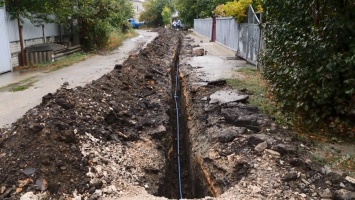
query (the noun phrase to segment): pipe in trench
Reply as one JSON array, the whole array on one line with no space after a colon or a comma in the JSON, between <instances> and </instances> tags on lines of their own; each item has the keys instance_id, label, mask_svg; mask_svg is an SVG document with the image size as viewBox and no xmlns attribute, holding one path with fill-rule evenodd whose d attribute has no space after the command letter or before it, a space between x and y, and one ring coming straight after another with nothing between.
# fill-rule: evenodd
<instances>
[{"instance_id":1,"label":"pipe in trench","mask_svg":"<svg viewBox=\"0 0 355 200\"><path fill-rule=\"evenodd\" d=\"M17 20L18 24L19 36L20 42L21 56L21 60L20 65L23 66L25 65L24 48L23 40L22 31L22 27L20 23L20 16L18 16Z\"/></svg>"},{"instance_id":2,"label":"pipe in trench","mask_svg":"<svg viewBox=\"0 0 355 200\"><path fill-rule=\"evenodd\" d=\"M176 61L175 66L176 70L175 75L175 81L174 98L176 114L176 128L177 146L177 157L178 173L178 177L179 195L179 199L183 199L182 189L181 174L181 168L180 149L180 129L179 110L179 98L178 94L179 76L179 63L180 62ZM177 55L179 55L180 49L180 45L178 48Z\"/></svg>"}]
</instances>

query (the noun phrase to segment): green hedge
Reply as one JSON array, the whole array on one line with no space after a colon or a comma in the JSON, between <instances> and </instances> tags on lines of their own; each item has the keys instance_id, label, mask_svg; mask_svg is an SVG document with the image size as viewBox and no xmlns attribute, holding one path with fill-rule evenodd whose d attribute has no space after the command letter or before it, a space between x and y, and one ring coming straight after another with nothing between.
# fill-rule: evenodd
<instances>
[{"instance_id":1,"label":"green hedge","mask_svg":"<svg viewBox=\"0 0 355 200\"><path fill-rule=\"evenodd\" d=\"M270 83L277 100L290 112L296 114L302 122L315 127L325 122L330 125L335 125L338 121L350 123L354 119L355 105L355 15L354 9L355 1L337 0L265 0L266 18L265 39L266 49L259 60L264 67L263 73Z\"/></svg>"}]
</instances>

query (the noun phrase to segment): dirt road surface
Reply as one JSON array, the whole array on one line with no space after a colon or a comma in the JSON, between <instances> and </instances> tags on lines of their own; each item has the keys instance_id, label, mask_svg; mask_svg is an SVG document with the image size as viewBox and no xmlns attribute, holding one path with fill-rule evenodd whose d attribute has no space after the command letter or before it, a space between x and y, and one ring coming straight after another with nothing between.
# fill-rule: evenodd
<instances>
[{"instance_id":1,"label":"dirt road surface","mask_svg":"<svg viewBox=\"0 0 355 200\"><path fill-rule=\"evenodd\" d=\"M43 96L51 92L55 92L64 82L68 82L70 87L83 86L90 82L99 78L112 70L115 64L122 63L130 54L139 52L138 50L155 38L157 33L144 30L137 30L140 36L126 40L118 49L103 55L96 55L84 61L59 70L50 72L47 70L31 70L9 73L0 75L0 87L27 79L35 81L34 85L23 91L16 92L4 91L0 92L0 127L10 127L8 126L26 113L29 109L37 105L41 102Z\"/></svg>"}]
</instances>

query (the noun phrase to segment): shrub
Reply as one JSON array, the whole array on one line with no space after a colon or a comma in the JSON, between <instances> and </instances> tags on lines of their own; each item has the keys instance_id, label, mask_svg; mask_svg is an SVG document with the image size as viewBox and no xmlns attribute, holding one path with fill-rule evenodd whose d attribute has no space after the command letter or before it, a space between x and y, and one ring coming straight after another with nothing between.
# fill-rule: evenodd
<instances>
[{"instance_id":1,"label":"shrub","mask_svg":"<svg viewBox=\"0 0 355 200\"><path fill-rule=\"evenodd\" d=\"M167 25L171 23L171 13L172 13L170 8L166 6L163 8L163 10L161 14L163 19L164 26L165 25Z\"/></svg>"},{"instance_id":2,"label":"shrub","mask_svg":"<svg viewBox=\"0 0 355 200\"><path fill-rule=\"evenodd\" d=\"M313 127L326 123L332 126L340 121L350 123L354 117L355 101L355 25L353 21L355 14L352 9L355 3L348 1L336 1L328 0L320 1L298 0L265 0L264 5L267 10L267 27L264 32L266 48L262 55L260 60L264 68L264 76L269 80L278 101L282 103L284 108L298 116L301 122Z\"/></svg>"},{"instance_id":3,"label":"shrub","mask_svg":"<svg viewBox=\"0 0 355 200\"><path fill-rule=\"evenodd\" d=\"M233 17L239 22L243 21L247 15L247 11L250 4L252 4L253 8L258 12L262 12L263 10L262 6L261 5L261 0L234 0L234 1L223 4L218 5L214 11L215 15L225 17L229 17L227 16Z\"/></svg>"}]
</instances>

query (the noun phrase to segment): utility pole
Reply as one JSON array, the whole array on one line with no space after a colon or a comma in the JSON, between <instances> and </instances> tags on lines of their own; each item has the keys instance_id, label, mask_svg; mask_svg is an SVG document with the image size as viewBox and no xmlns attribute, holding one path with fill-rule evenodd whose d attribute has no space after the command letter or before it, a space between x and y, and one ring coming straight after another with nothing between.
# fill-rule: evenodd
<instances>
[{"instance_id":1,"label":"utility pole","mask_svg":"<svg viewBox=\"0 0 355 200\"><path fill-rule=\"evenodd\" d=\"M24 46L23 41L22 30L22 26L20 22L20 16L19 12L20 2L19 0L16 0L16 4L18 11L17 9L18 14L17 12L17 18L19 34L20 45L21 53L20 52L21 57L20 62L20 66L24 66L25 64Z\"/></svg>"},{"instance_id":2,"label":"utility pole","mask_svg":"<svg viewBox=\"0 0 355 200\"><path fill-rule=\"evenodd\" d=\"M72 6L75 14L74 15L71 20L72 20L71 24L72 28L73 44L76 45L80 44L79 28L78 25L78 18L77 16L79 4L79 0L72 0Z\"/></svg>"}]
</instances>

